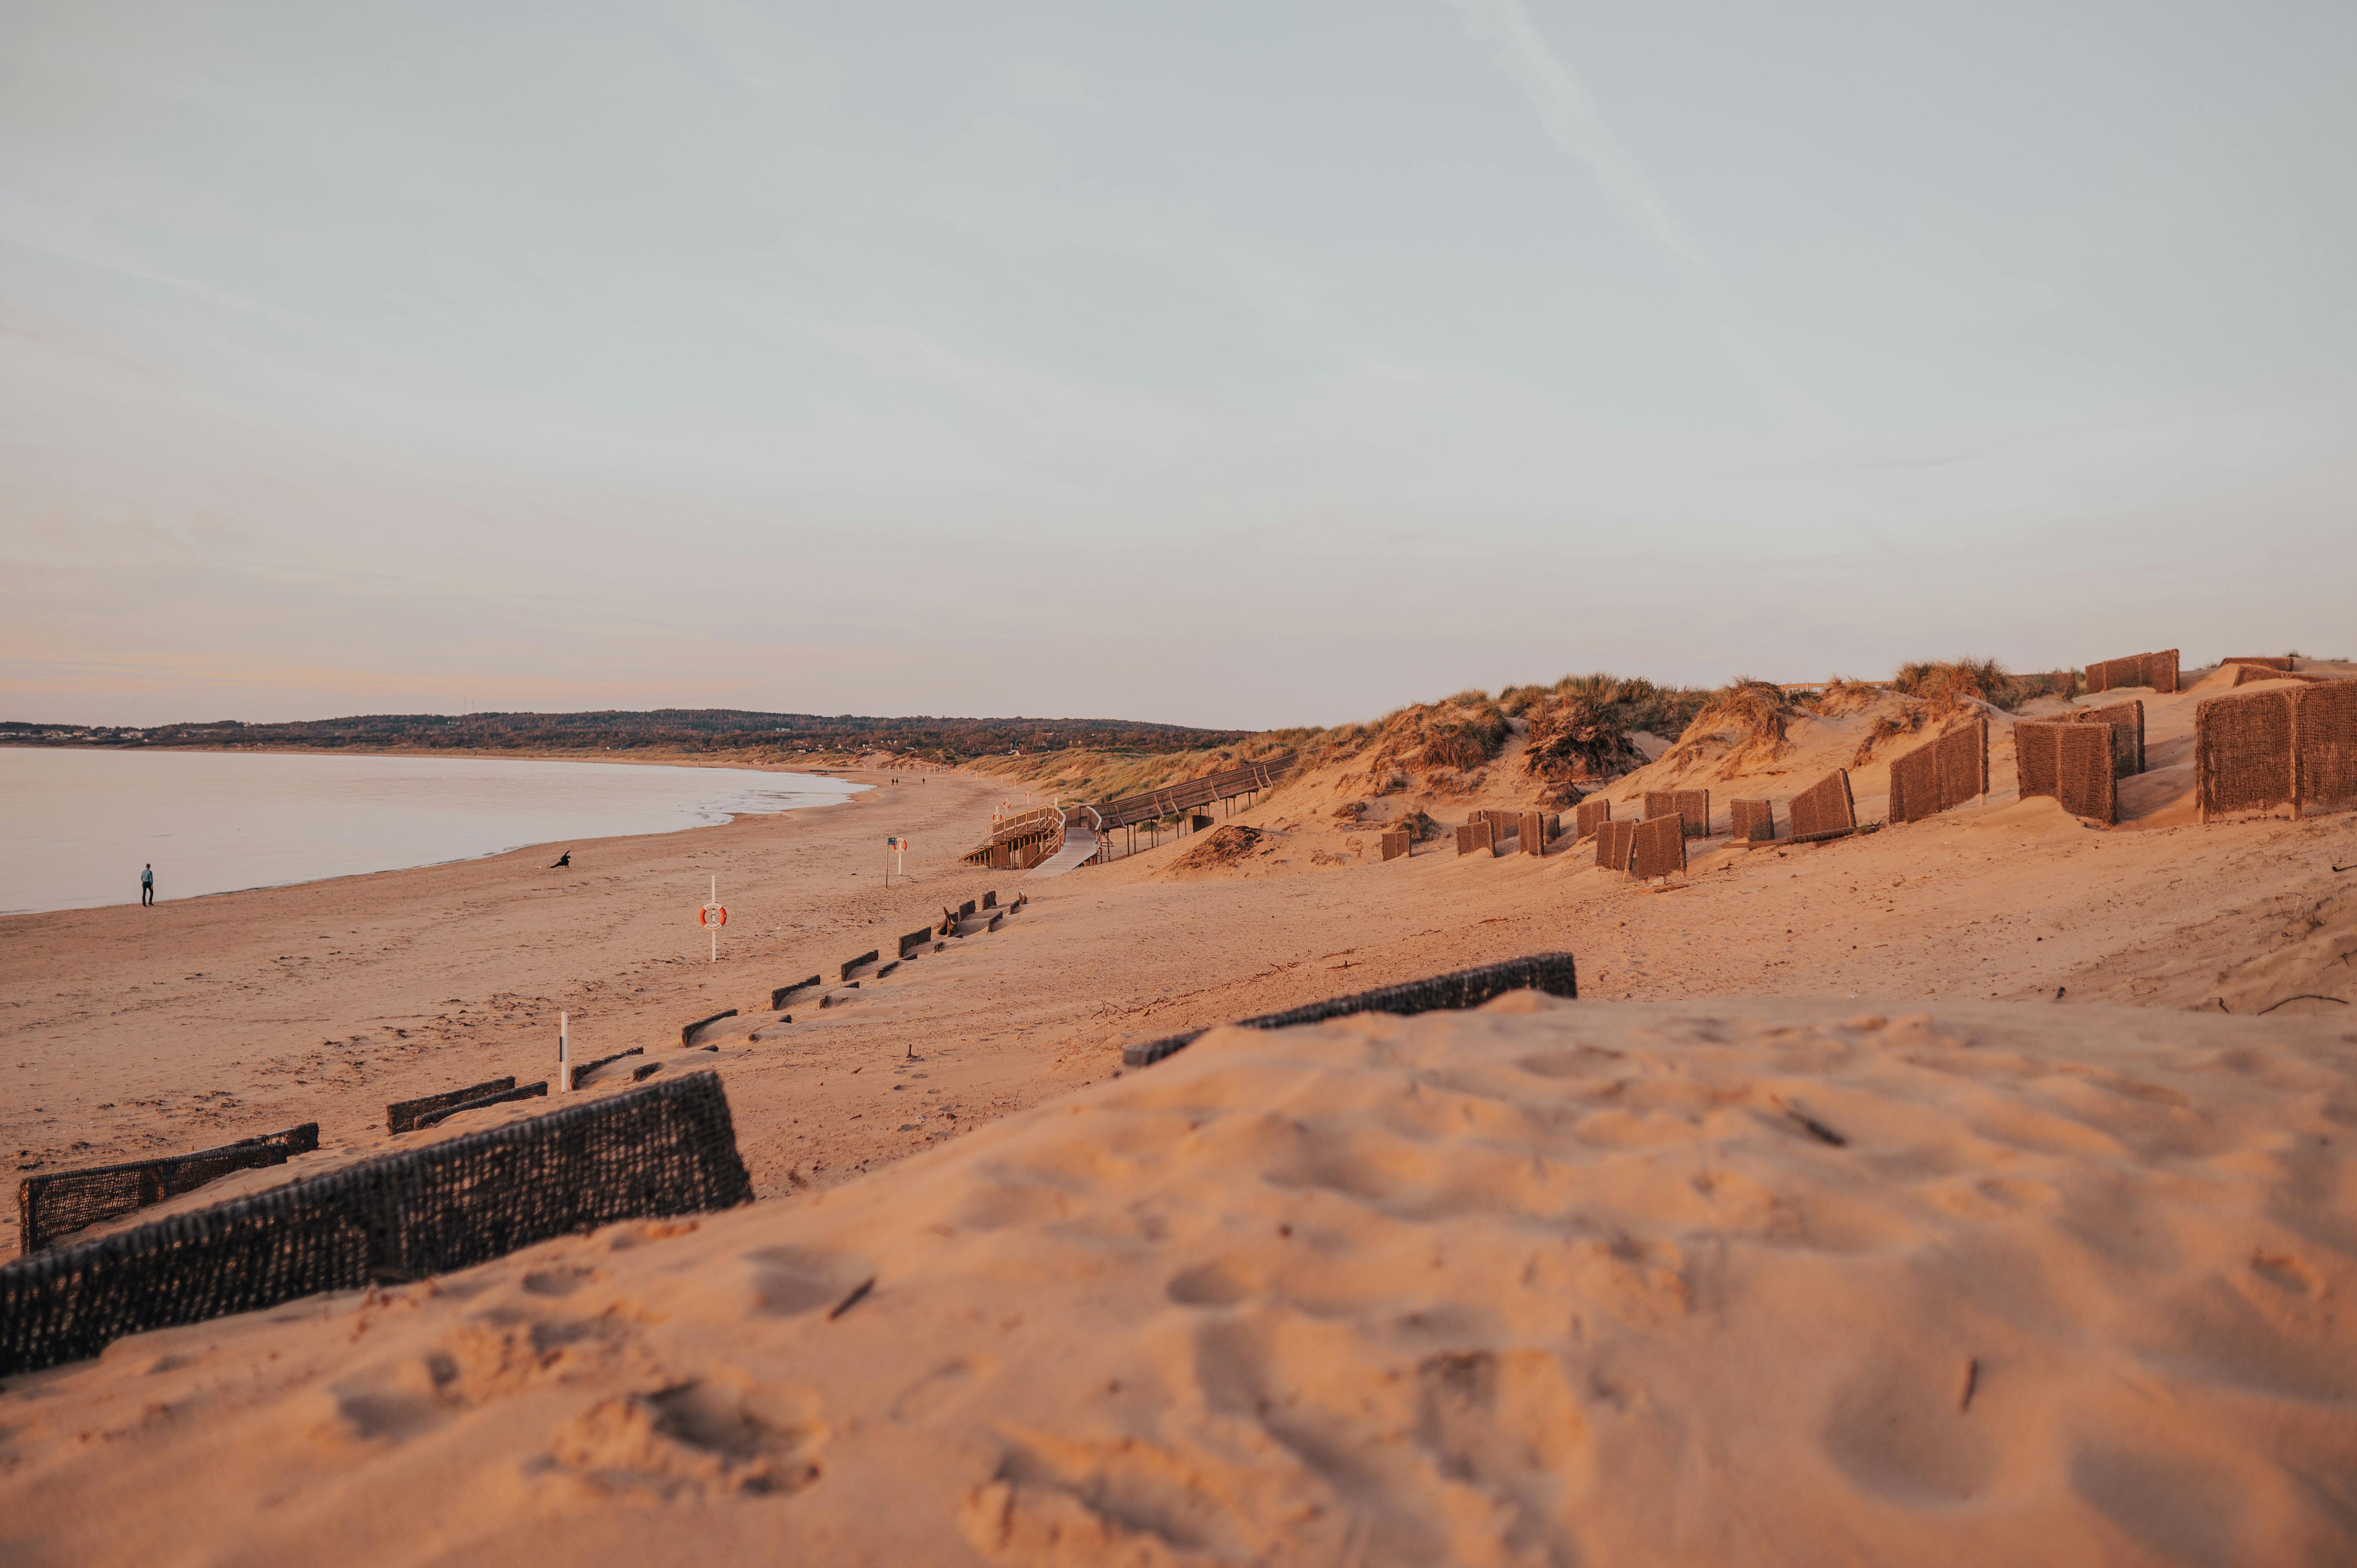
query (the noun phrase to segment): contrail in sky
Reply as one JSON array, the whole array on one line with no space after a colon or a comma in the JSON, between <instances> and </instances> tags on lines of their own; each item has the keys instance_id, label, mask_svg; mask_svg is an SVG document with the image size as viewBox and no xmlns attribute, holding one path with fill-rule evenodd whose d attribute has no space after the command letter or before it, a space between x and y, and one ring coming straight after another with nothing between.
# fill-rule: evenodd
<instances>
[{"instance_id":1,"label":"contrail in sky","mask_svg":"<svg viewBox=\"0 0 2357 1568\"><path fill-rule=\"evenodd\" d=\"M1524 91L1550 140L1592 171L1607 201L1628 226L1676 266L1698 274L1716 290L1722 285L1718 271L1657 189L1641 164L1605 123L1595 101L1577 71L1556 55L1525 12L1521 0L1446 0L1461 16L1469 35L1486 47L1493 63Z\"/></svg>"}]
</instances>

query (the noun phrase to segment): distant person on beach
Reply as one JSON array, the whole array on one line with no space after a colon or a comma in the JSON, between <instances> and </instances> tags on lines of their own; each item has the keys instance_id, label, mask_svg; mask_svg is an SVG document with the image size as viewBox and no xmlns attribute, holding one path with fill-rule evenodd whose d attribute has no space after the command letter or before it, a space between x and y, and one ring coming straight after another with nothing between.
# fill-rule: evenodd
<instances>
[{"instance_id":1,"label":"distant person on beach","mask_svg":"<svg viewBox=\"0 0 2357 1568\"><path fill-rule=\"evenodd\" d=\"M570 854L569 849L561 855L559 860L552 865L550 869L569 867L570 860Z\"/></svg>"},{"instance_id":2,"label":"distant person on beach","mask_svg":"<svg viewBox=\"0 0 2357 1568\"><path fill-rule=\"evenodd\" d=\"M154 895L154 875L151 862L145 865L141 874L142 903L143 907L152 907L155 901Z\"/></svg>"}]
</instances>

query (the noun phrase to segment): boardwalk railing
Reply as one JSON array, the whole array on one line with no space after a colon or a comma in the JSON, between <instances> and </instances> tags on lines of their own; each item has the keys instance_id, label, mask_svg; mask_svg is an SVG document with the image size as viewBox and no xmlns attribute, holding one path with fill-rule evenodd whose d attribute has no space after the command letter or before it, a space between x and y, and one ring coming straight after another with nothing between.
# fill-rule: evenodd
<instances>
[{"instance_id":1,"label":"boardwalk railing","mask_svg":"<svg viewBox=\"0 0 2357 1568\"><path fill-rule=\"evenodd\" d=\"M1294 764L1295 754L1286 753L1157 789L1101 803L1039 809L997 825L988 842L961 857L964 863L979 866L1010 866L1021 869L1054 852L1053 847L1028 861L1021 853L1033 843L1051 840L1060 847L1063 819L1076 815L1102 834L1264 790L1283 777Z\"/></svg>"}]
</instances>

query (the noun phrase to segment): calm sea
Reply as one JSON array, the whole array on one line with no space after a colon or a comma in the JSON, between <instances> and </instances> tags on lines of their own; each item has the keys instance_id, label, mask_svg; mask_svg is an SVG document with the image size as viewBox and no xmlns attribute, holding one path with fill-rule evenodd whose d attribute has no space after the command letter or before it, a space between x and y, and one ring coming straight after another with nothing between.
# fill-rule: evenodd
<instances>
[{"instance_id":1,"label":"calm sea","mask_svg":"<svg viewBox=\"0 0 2357 1568\"><path fill-rule=\"evenodd\" d=\"M676 831L723 822L737 813L766 813L839 802L867 786L809 775L751 770L561 761L0 747L0 914L138 902L140 867L154 863L159 900L481 857L527 844Z\"/></svg>"}]
</instances>

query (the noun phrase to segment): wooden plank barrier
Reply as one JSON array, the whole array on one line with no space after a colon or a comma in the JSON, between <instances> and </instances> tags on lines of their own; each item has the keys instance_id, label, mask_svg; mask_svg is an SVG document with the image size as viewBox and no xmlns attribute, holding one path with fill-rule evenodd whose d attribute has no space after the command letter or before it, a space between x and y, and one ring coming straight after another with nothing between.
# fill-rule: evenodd
<instances>
[{"instance_id":1,"label":"wooden plank barrier","mask_svg":"<svg viewBox=\"0 0 2357 1568\"><path fill-rule=\"evenodd\" d=\"M815 973L804 980L773 989L770 1000L770 1008L773 1011L781 1009L791 993L802 989L819 986L823 983L823 976Z\"/></svg>"},{"instance_id":2,"label":"wooden plank barrier","mask_svg":"<svg viewBox=\"0 0 2357 1568\"><path fill-rule=\"evenodd\" d=\"M694 1034L707 1026L737 1015L737 1009L731 1008L682 1026L681 1038L683 1048L692 1044Z\"/></svg>"}]
</instances>

